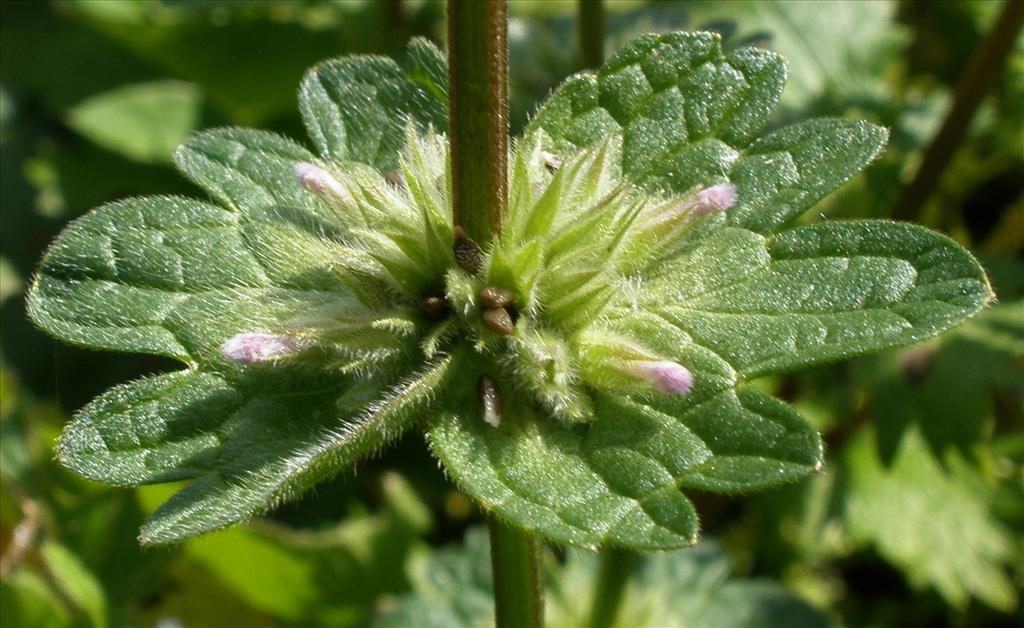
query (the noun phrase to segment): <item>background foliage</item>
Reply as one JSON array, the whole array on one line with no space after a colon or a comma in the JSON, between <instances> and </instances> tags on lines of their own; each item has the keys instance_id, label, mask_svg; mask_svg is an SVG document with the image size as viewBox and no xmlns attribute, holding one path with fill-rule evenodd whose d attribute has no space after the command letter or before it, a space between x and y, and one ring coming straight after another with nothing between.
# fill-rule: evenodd
<instances>
[{"instance_id":1,"label":"background foliage","mask_svg":"<svg viewBox=\"0 0 1024 628\"><path fill-rule=\"evenodd\" d=\"M313 497L280 509L267 519L170 548L140 549L134 538L140 523L174 488L111 489L73 476L53 462L53 441L72 412L114 383L173 367L159 359L90 352L55 343L28 325L22 292L44 248L67 221L102 203L135 194L201 193L173 170L169 153L188 132L225 123L258 126L303 137L293 95L305 69L325 57L362 51L400 56L412 34L442 40L444 7L441 2L68 1L5 3L0 24L0 297L3 301L0 358L0 536L3 624L69 626L150 625L171 620L186 625L405 625L410 617L479 626L490 621L489 575L479 513L443 476L418 437L411 436L351 477L321 485ZM989 271L1000 303L957 330L927 344L760 381L763 387L797 405L827 438L825 472L791 487L743 498L697 495L706 538L696 551L643 557L620 619L626 625L761 623L994 626L1011 622L1024 578L1024 190L1024 39L1020 39L936 190L916 219L971 247ZM997 2L846 2L821 7L797 2L609 2L607 51L643 32L706 28L722 32L727 49L754 43L777 50L789 59L790 79L773 126L819 114L866 119L892 128L892 144L876 163L812 212L830 217L887 217L946 114L959 75L1000 8ZM511 2L512 102L515 131L552 87L581 66L574 52L574 2ZM584 617L597 565L593 555L551 552L548 613L552 625L576 624Z\"/></svg>"}]
</instances>

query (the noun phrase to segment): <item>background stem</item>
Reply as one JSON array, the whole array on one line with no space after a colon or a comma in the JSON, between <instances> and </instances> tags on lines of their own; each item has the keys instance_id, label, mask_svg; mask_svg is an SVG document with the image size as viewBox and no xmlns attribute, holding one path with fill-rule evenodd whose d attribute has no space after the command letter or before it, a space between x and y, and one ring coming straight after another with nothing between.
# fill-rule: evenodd
<instances>
[{"instance_id":1,"label":"background stem","mask_svg":"<svg viewBox=\"0 0 1024 628\"><path fill-rule=\"evenodd\" d=\"M1004 63L1024 22L1024 0L1006 0L990 31L979 45L962 76L955 91L954 102L940 130L930 145L914 178L903 190L891 214L894 219L911 220L916 218L920 209L937 186L942 174L950 162L957 148L961 145L969 124L979 104L995 80L1001 76Z\"/></svg>"},{"instance_id":2,"label":"background stem","mask_svg":"<svg viewBox=\"0 0 1024 628\"><path fill-rule=\"evenodd\" d=\"M505 524L492 516L489 520L492 566L495 596L495 615L497 628L522 628L543 626L543 590L541 574L540 544L536 538L528 532Z\"/></svg>"},{"instance_id":3,"label":"background stem","mask_svg":"<svg viewBox=\"0 0 1024 628\"><path fill-rule=\"evenodd\" d=\"M463 228L468 236L482 246L499 230L507 202L508 95L507 6L505 0L448 0L448 31L450 95L450 130L454 224Z\"/></svg>"},{"instance_id":4,"label":"background stem","mask_svg":"<svg viewBox=\"0 0 1024 628\"><path fill-rule=\"evenodd\" d=\"M577 23L580 59L583 67L596 70L601 66L604 60L605 11L603 0L578 0L577 7Z\"/></svg>"},{"instance_id":5,"label":"background stem","mask_svg":"<svg viewBox=\"0 0 1024 628\"><path fill-rule=\"evenodd\" d=\"M594 591L588 625L592 628L607 628L613 625L619 610L630 575L633 569L635 554L625 549L609 547L601 551L598 578Z\"/></svg>"}]
</instances>

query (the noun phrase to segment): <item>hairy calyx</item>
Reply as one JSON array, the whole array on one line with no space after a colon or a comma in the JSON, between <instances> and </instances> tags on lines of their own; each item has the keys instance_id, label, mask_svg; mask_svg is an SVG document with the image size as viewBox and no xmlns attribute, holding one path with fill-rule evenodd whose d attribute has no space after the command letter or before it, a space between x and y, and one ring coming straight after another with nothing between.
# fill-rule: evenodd
<instances>
[{"instance_id":1,"label":"hairy calyx","mask_svg":"<svg viewBox=\"0 0 1024 628\"><path fill-rule=\"evenodd\" d=\"M545 138L537 136L521 141L512 154L509 209L501 234L483 248L451 223L446 139L439 135L420 137L410 130L400 169L383 174L365 167L340 170L305 162L293 164L296 184L314 195L343 234L337 244L340 260L330 260L345 274L364 313L358 325L332 324L329 311L314 322L283 321L280 330L254 330L236 335L222 346L224 357L246 365L282 358L314 345L328 346L348 372L374 373L377 361L400 355L426 360L461 349L477 356L482 372L471 384L477 387L482 421L499 426L503 396L512 395L539 406L557 420L574 423L592 420L591 393L611 389L628 394L686 395L695 384L688 366L649 348L645 338L609 331L605 311L622 302L649 268L685 242L700 221L713 220L737 201L734 185L716 181L685 196L668 198L647 194L622 183L618 144L613 140L567 160L543 148Z\"/></svg>"}]
</instances>

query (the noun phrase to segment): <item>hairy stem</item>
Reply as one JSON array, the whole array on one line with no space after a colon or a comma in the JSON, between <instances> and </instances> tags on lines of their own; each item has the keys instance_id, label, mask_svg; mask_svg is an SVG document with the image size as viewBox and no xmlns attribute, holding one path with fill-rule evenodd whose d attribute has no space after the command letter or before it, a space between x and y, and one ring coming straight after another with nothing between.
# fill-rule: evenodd
<instances>
[{"instance_id":1,"label":"hairy stem","mask_svg":"<svg viewBox=\"0 0 1024 628\"><path fill-rule=\"evenodd\" d=\"M608 548L601 551L598 579L594 589L594 596L591 602L591 609L588 624L591 628L607 628L613 625L619 611L633 566L635 557L633 553L627 550L618 548Z\"/></svg>"},{"instance_id":2,"label":"hairy stem","mask_svg":"<svg viewBox=\"0 0 1024 628\"><path fill-rule=\"evenodd\" d=\"M508 83L507 8L505 0L448 0L450 128L454 225L464 230L465 238L455 237L456 257L467 270L474 270L472 250L486 244L499 231L507 203ZM540 627L543 621L543 593L540 562L540 541L529 532L509 526L492 517L489 521L496 621L498 628Z\"/></svg>"},{"instance_id":3,"label":"hairy stem","mask_svg":"<svg viewBox=\"0 0 1024 628\"><path fill-rule=\"evenodd\" d=\"M507 203L508 93L507 6L505 0L450 0L448 4L448 26L450 97L450 128L454 224L461 227L469 238L482 246L498 231Z\"/></svg>"},{"instance_id":4,"label":"hairy stem","mask_svg":"<svg viewBox=\"0 0 1024 628\"><path fill-rule=\"evenodd\" d=\"M522 628L539 627L543 625L543 589L541 569L540 544L536 537L524 530L508 525L491 516L489 520L492 566L495 597L495 616L497 628Z\"/></svg>"},{"instance_id":5,"label":"hairy stem","mask_svg":"<svg viewBox=\"0 0 1024 628\"><path fill-rule=\"evenodd\" d=\"M580 60L584 68L598 69L604 61L605 12L603 0L578 0L577 7L577 23Z\"/></svg>"},{"instance_id":6,"label":"hairy stem","mask_svg":"<svg viewBox=\"0 0 1024 628\"><path fill-rule=\"evenodd\" d=\"M953 104L940 130L930 145L914 178L903 190L891 214L894 219L913 220L938 184L942 175L965 136L969 124L983 97L996 79L1002 74L1002 67L1024 22L1024 0L1006 0L990 31L976 50L956 88Z\"/></svg>"}]
</instances>

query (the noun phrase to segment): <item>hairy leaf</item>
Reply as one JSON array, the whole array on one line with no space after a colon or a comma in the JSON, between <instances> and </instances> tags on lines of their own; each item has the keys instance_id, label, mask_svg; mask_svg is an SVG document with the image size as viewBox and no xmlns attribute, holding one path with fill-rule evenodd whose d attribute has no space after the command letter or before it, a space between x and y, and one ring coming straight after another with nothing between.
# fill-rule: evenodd
<instances>
[{"instance_id":1,"label":"hairy leaf","mask_svg":"<svg viewBox=\"0 0 1024 628\"><path fill-rule=\"evenodd\" d=\"M978 261L948 238L914 225L876 221L846 221L802 226L767 238L752 232L727 228L717 231L692 250L663 265L643 287L642 303L699 344L715 353L743 375L754 376L916 341L930 336L978 312L993 296Z\"/></svg>"},{"instance_id":2,"label":"hairy leaf","mask_svg":"<svg viewBox=\"0 0 1024 628\"><path fill-rule=\"evenodd\" d=\"M411 120L423 129L430 127L438 131L447 129L447 65L437 49L425 40L416 39L410 45L410 61L408 69L401 68L390 58L371 56L352 56L323 62L312 69L305 78L299 91L300 108L308 131L317 149L324 157L337 161L355 161L373 166L385 172L397 168L397 156L405 142L406 123Z\"/></svg>"},{"instance_id":3,"label":"hairy leaf","mask_svg":"<svg viewBox=\"0 0 1024 628\"><path fill-rule=\"evenodd\" d=\"M743 48L727 54L722 52L718 36L710 33L671 33L640 37L609 60L596 75L582 74L571 78L550 97L531 122L527 132L543 131L560 151L571 154L616 135L622 137L622 173L628 179L646 188L676 193L728 179L738 186L740 201L730 212L730 221L768 234L790 221L863 168L880 151L888 136L883 129L864 122L822 119L787 127L754 142L780 98L786 74L782 58L757 48Z\"/></svg>"},{"instance_id":4,"label":"hairy leaf","mask_svg":"<svg viewBox=\"0 0 1024 628\"><path fill-rule=\"evenodd\" d=\"M708 389L696 388L690 401L676 406L661 403L662 410L635 401L607 399L599 403L594 424L574 428L542 419L525 407L506 407L497 429L481 421L474 394L448 402L459 411L436 418L430 430L430 444L457 483L499 515L536 530L552 541L583 547L607 545L655 549L683 547L695 543L698 530L697 514L679 487L726 491L755 490L801 477L821 466L820 439L792 410L760 393L723 388L714 378L709 371L697 371L697 382L709 382Z\"/></svg>"}]
</instances>

